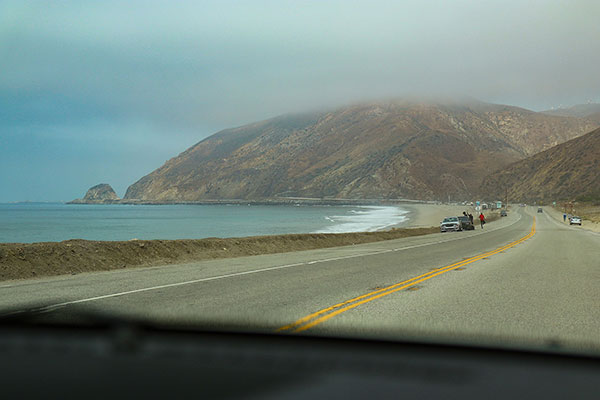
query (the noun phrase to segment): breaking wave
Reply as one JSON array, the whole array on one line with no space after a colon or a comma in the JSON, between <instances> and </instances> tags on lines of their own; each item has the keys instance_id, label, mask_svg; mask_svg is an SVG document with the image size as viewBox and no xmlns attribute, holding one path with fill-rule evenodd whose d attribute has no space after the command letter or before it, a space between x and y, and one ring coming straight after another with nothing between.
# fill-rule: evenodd
<instances>
[{"instance_id":1,"label":"breaking wave","mask_svg":"<svg viewBox=\"0 0 600 400\"><path fill-rule=\"evenodd\" d=\"M376 231L388 228L402 223L408 219L407 215L408 211L398 207L390 206L362 206L357 209L350 210L349 215L340 215L326 216L325 219L332 223L332 224L315 232L317 233L328 233L369 232Z\"/></svg>"}]
</instances>

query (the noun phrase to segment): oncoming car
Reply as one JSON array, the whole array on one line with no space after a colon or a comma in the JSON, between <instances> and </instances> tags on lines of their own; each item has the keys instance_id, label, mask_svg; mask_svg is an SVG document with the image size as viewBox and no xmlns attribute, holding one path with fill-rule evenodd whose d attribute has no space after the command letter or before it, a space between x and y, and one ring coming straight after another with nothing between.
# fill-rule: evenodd
<instances>
[{"instance_id":1,"label":"oncoming car","mask_svg":"<svg viewBox=\"0 0 600 400\"><path fill-rule=\"evenodd\" d=\"M440 232L455 231L462 231L462 226L460 220L456 217L447 217L441 222L440 227Z\"/></svg>"},{"instance_id":2,"label":"oncoming car","mask_svg":"<svg viewBox=\"0 0 600 400\"><path fill-rule=\"evenodd\" d=\"M576 216L574 216L569 219L570 226L571 225L575 225L573 224L580 225L581 227L582 222L580 217Z\"/></svg>"}]
</instances>

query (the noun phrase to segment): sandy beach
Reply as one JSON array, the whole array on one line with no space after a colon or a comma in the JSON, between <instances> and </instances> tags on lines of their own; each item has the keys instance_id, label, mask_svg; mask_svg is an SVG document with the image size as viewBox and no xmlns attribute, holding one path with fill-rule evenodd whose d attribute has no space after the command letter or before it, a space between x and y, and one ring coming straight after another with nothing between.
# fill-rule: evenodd
<instances>
[{"instance_id":1,"label":"sandy beach","mask_svg":"<svg viewBox=\"0 0 600 400\"><path fill-rule=\"evenodd\" d=\"M408 205L401 205L401 207L409 210L408 222L403 225L403 227L414 228L438 226L445 217L462 215L464 210L468 213L472 213L476 222L479 215L472 206L425 204L412 204ZM485 209L483 214L486 215Z\"/></svg>"}]
</instances>

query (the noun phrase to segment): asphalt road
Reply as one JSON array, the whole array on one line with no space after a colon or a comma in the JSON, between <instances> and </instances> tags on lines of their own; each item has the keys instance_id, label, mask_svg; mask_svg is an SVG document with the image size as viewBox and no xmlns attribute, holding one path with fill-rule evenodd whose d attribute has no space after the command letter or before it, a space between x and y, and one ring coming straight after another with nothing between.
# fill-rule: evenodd
<instances>
[{"instance_id":1,"label":"asphalt road","mask_svg":"<svg viewBox=\"0 0 600 400\"><path fill-rule=\"evenodd\" d=\"M470 232L443 233L347 247L209 261L171 266L93 273L0 284L0 307L4 313L31 310L49 315L68 315L81 310L169 323L237 327L281 332L424 339L466 342L491 342L593 348L600 349L600 235L570 227L533 208L516 208L506 217Z\"/></svg>"}]
</instances>

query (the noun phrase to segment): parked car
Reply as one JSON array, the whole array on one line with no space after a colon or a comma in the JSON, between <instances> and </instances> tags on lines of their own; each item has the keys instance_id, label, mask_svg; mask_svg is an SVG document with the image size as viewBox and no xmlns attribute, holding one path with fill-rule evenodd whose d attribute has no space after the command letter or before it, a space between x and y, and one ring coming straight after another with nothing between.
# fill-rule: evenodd
<instances>
[{"instance_id":1,"label":"parked car","mask_svg":"<svg viewBox=\"0 0 600 400\"><path fill-rule=\"evenodd\" d=\"M569 220L571 226L572 225L576 224L581 226L582 222L580 217L576 216L572 216Z\"/></svg>"},{"instance_id":2,"label":"parked car","mask_svg":"<svg viewBox=\"0 0 600 400\"><path fill-rule=\"evenodd\" d=\"M443 234L443 232L452 231L460 231L462 230L462 226L460 220L456 217L447 217L441 222L440 226L440 230Z\"/></svg>"},{"instance_id":3,"label":"parked car","mask_svg":"<svg viewBox=\"0 0 600 400\"><path fill-rule=\"evenodd\" d=\"M475 229L473 224L471 222L469 217L467 216L459 216L458 218L461 224L461 229L464 230L473 230Z\"/></svg>"},{"instance_id":4,"label":"parked car","mask_svg":"<svg viewBox=\"0 0 600 400\"><path fill-rule=\"evenodd\" d=\"M541 207L538 207L537 212L538 213L542 213L543 211Z\"/></svg>"},{"instance_id":5,"label":"parked car","mask_svg":"<svg viewBox=\"0 0 600 400\"><path fill-rule=\"evenodd\" d=\"M507 212L506 210L502 210L500 214L501 217L503 217L507 216Z\"/></svg>"}]
</instances>

